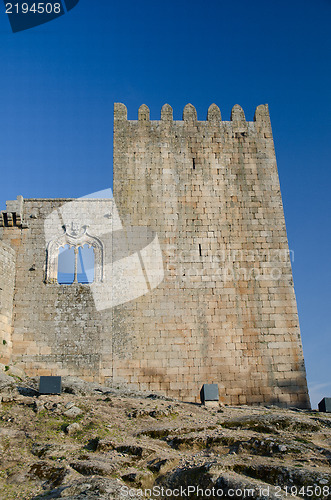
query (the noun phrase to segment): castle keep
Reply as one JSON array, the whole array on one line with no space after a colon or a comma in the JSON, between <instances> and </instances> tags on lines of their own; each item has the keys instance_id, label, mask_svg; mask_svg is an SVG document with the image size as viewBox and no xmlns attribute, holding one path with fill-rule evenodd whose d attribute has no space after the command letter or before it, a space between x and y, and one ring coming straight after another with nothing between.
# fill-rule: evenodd
<instances>
[{"instance_id":1,"label":"castle keep","mask_svg":"<svg viewBox=\"0 0 331 500\"><path fill-rule=\"evenodd\" d=\"M127 110L123 104L115 104L114 121L114 199L18 199L8 203L0 218L0 313L1 363L7 365L15 363L30 375L73 375L100 382L128 383L143 390L156 391L188 401L197 400L202 383L217 383L222 401L229 404L250 404L267 403L308 408L309 403L294 287L268 107L263 105L257 107L253 122L247 122L241 106L234 106L230 121L222 121L219 107L210 105L206 121L199 121L194 107L190 104L185 107L182 121L174 121L170 105L163 106L160 121L150 120L148 106L140 106L137 121L127 120ZM95 262L94 281L91 285L76 282L63 286L57 281L59 251L66 245L76 251L85 244L93 249Z\"/></svg>"}]
</instances>

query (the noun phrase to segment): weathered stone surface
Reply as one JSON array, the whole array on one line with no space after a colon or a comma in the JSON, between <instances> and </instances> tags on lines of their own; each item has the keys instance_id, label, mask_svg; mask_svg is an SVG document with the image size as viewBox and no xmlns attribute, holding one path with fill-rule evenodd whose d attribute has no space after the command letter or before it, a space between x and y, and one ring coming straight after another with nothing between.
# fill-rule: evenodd
<instances>
[{"instance_id":1,"label":"weathered stone surface","mask_svg":"<svg viewBox=\"0 0 331 500\"><path fill-rule=\"evenodd\" d=\"M53 446L49 444L45 444L33 443L31 450L32 454L40 458L44 457L49 451L52 447Z\"/></svg>"},{"instance_id":2,"label":"weathered stone surface","mask_svg":"<svg viewBox=\"0 0 331 500\"><path fill-rule=\"evenodd\" d=\"M15 285L15 279L16 259L15 250L3 241L0 241L0 302L1 306L0 315L0 363L6 367L8 366L11 358L12 352L13 310L13 301ZM0 226L1 224L2 215L0 212Z\"/></svg>"},{"instance_id":3,"label":"weathered stone surface","mask_svg":"<svg viewBox=\"0 0 331 500\"><path fill-rule=\"evenodd\" d=\"M119 446L115 449L120 453L122 453L136 456L141 457L143 452L143 448L139 446L131 445L122 445L120 446Z\"/></svg>"},{"instance_id":4,"label":"weathered stone surface","mask_svg":"<svg viewBox=\"0 0 331 500\"><path fill-rule=\"evenodd\" d=\"M147 463L147 467L154 473L161 474L163 474L168 470L176 465L178 461L177 459L161 458L155 458Z\"/></svg>"},{"instance_id":5,"label":"weathered stone surface","mask_svg":"<svg viewBox=\"0 0 331 500\"><path fill-rule=\"evenodd\" d=\"M91 384L80 378L71 376L66 376L62 378L62 391L66 393L77 395L85 396L94 392L96 385Z\"/></svg>"},{"instance_id":6,"label":"weathered stone surface","mask_svg":"<svg viewBox=\"0 0 331 500\"><path fill-rule=\"evenodd\" d=\"M92 500L96 499L107 500L124 500L128 498L128 495L123 493L123 487L126 487L120 480L96 477L94 478L86 478L83 480L77 480L64 488L59 488L52 491L45 495L45 494L34 498L34 500L49 500L55 498L66 498L70 500L85 500L87 499ZM141 499L141 495L136 494L133 488L130 488L130 498L137 499Z\"/></svg>"},{"instance_id":7,"label":"weathered stone surface","mask_svg":"<svg viewBox=\"0 0 331 500\"><path fill-rule=\"evenodd\" d=\"M6 373L11 376L13 376L18 378L23 379L26 377L26 373L20 368L16 366L10 365Z\"/></svg>"},{"instance_id":8,"label":"weathered stone surface","mask_svg":"<svg viewBox=\"0 0 331 500\"><path fill-rule=\"evenodd\" d=\"M43 396L44 409L37 414L29 404L22 404L22 396L12 398L11 404L3 404L0 410L0 441L1 459L0 498L46 498L99 498L116 499L130 488L130 495L142 494L136 489L157 486L168 488L185 487L189 484L201 488L220 488L224 491L221 498L234 497L230 490L248 488L252 490L251 498L287 498L276 489L313 483L318 487L329 488L331 457L330 439L331 417L304 410L300 412L272 407L224 407L222 413L207 411L202 406L172 401L171 405L177 411L158 419L151 417L150 411L168 409L169 401L145 397L128 397L121 393L112 395L111 407L103 393L90 391L86 396L64 393L59 396ZM69 421L62 411L83 405L84 411L80 418L78 433L64 433ZM130 418L130 414L136 407L144 410L139 418ZM112 489L114 477L122 479L114 481L118 488ZM305 495L316 500L321 497Z\"/></svg>"},{"instance_id":9,"label":"weathered stone surface","mask_svg":"<svg viewBox=\"0 0 331 500\"><path fill-rule=\"evenodd\" d=\"M81 461L71 462L70 465L76 471L85 476L96 475L102 475L100 476L110 475L116 469L116 465L111 463L110 461L105 461L91 460L85 461Z\"/></svg>"},{"instance_id":10,"label":"weathered stone surface","mask_svg":"<svg viewBox=\"0 0 331 500\"><path fill-rule=\"evenodd\" d=\"M265 464L251 466L247 465L239 464L233 467L234 471L265 482L266 483L273 484L277 483L281 487L291 484L295 485L298 488L307 487L308 485L325 486L331 488L331 473L317 472L312 469L299 469L292 467L286 467L271 465L263 465Z\"/></svg>"},{"instance_id":11,"label":"weathered stone surface","mask_svg":"<svg viewBox=\"0 0 331 500\"><path fill-rule=\"evenodd\" d=\"M121 478L124 481L128 484L132 483L136 488L150 488L154 481L153 473L152 472L147 470L143 471L136 470L132 467L129 471L122 475Z\"/></svg>"},{"instance_id":12,"label":"weathered stone surface","mask_svg":"<svg viewBox=\"0 0 331 500\"><path fill-rule=\"evenodd\" d=\"M107 439L101 439L103 440L99 440L97 446L97 450L103 452L111 450L114 450L116 447L116 445L113 440Z\"/></svg>"},{"instance_id":13,"label":"weathered stone surface","mask_svg":"<svg viewBox=\"0 0 331 500\"><path fill-rule=\"evenodd\" d=\"M32 465L29 472L29 476L32 478L37 478L43 481L47 481L53 487L57 486L63 482L66 472L66 467L55 467L54 465L44 461L40 461Z\"/></svg>"},{"instance_id":14,"label":"weathered stone surface","mask_svg":"<svg viewBox=\"0 0 331 500\"><path fill-rule=\"evenodd\" d=\"M68 425L66 429L66 433L70 436L75 434L79 431L81 430L81 426L77 423L73 423L69 425Z\"/></svg>"},{"instance_id":15,"label":"weathered stone surface","mask_svg":"<svg viewBox=\"0 0 331 500\"><path fill-rule=\"evenodd\" d=\"M257 481L253 478L242 476L226 469L221 466L211 462L198 466L193 465L177 469L159 478L157 484L174 491L181 487L188 488L188 486L196 488L200 488L200 491L218 491L223 492L215 497L217 498L245 498L247 497L262 500L275 500L279 498L282 500L286 500L286 494L281 494L274 486L262 481ZM204 496L201 492L198 498L208 498L208 493ZM170 495L169 498L174 499L176 495ZM294 495L290 498L299 498Z\"/></svg>"},{"instance_id":16,"label":"weathered stone surface","mask_svg":"<svg viewBox=\"0 0 331 500\"><path fill-rule=\"evenodd\" d=\"M315 421L302 417L293 417L274 415L260 415L256 416L246 416L231 420L225 420L221 422L222 427L233 428L250 429L259 432L264 432L279 433L280 430L286 430L307 431L314 432L319 430L320 426Z\"/></svg>"},{"instance_id":17,"label":"weathered stone surface","mask_svg":"<svg viewBox=\"0 0 331 500\"><path fill-rule=\"evenodd\" d=\"M0 373L0 392L6 391L4 392L12 391L16 391L16 381L11 377L5 373L1 372Z\"/></svg>"},{"instance_id":18,"label":"weathered stone surface","mask_svg":"<svg viewBox=\"0 0 331 500\"><path fill-rule=\"evenodd\" d=\"M127 412L127 416L130 418L135 418L147 416L147 415L153 418L157 419L165 417L172 415L174 415L176 412L175 408L170 405L166 408L162 409L158 409L148 410L139 408L131 411Z\"/></svg>"},{"instance_id":19,"label":"weathered stone surface","mask_svg":"<svg viewBox=\"0 0 331 500\"><path fill-rule=\"evenodd\" d=\"M71 408L67 410L63 413L66 417L73 418L74 418L82 414L83 412L81 409L75 406L72 406Z\"/></svg>"}]
</instances>

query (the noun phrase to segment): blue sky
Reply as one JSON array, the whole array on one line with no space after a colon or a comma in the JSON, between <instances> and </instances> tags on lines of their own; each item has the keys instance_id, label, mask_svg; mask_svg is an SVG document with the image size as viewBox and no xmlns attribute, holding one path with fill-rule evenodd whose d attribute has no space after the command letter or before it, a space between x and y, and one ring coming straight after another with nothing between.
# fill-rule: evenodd
<instances>
[{"instance_id":1,"label":"blue sky","mask_svg":"<svg viewBox=\"0 0 331 500\"><path fill-rule=\"evenodd\" d=\"M181 119L183 107L189 102L195 105L199 119L205 119L208 107L213 101L219 105L224 120L229 120L232 105L238 103L243 107L248 120L252 120L256 106L267 101L270 109L290 247L295 251L293 270L309 383L314 407L322 395L331 396L330 339L330 219L331 57L331 0L224 1L170 0L166 2L127 0L116 2L108 0L80 0L77 6L64 16L40 27L13 34L3 7L0 13L1 164L0 209L5 208L5 201L21 194L25 197L77 197L112 186L112 128L113 102L124 102L128 108L128 117L135 120L139 105L145 103L151 108L151 119L159 119L161 106L166 102L172 105L175 119Z\"/></svg>"}]
</instances>

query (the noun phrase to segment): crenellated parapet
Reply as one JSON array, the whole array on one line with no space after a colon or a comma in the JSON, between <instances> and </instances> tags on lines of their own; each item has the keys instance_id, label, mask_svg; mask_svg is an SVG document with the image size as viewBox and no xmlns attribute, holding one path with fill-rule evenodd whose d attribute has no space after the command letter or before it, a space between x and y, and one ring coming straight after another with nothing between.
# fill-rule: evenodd
<instances>
[{"instance_id":1,"label":"crenellated parapet","mask_svg":"<svg viewBox=\"0 0 331 500\"><path fill-rule=\"evenodd\" d=\"M168 104L164 104L161 110L161 120L170 122L173 121L173 111L172 107Z\"/></svg>"},{"instance_id":2,"label":"crenellated parapet","mask_svg":"<svg viewBox=\"0 0 331 500\"><path fill-rule=\"evenodd\" d=\"M16 200L12 200L6 201L6 210L0 212L0 227L23 227L23 205L24 203L23 196L19 195Z\"/></svg>"},{"instance_id":3,"label":"crenellated parapet","mask_svg":"<svg viewBox=\"0 0 331 500\"><path fill-rule=\"evenodd\" d=\"M158 129L168 131L175 126L178 127L190 128L199 127L198 129L212 132L215 129L223 130L225 134L234 133L241 141L244 136L256 136L264 139L272 139L272 132L269 114L269 110L267 104L257 106L254 117L252 121L247 120L243 108L236 103L231 110L230 120L222 120L220 108L214 103L208 108L206 120L199 120L196 108L190 103L184 107L182 115L182 120L174 120L173 115L173 108L168 104L163 104L160 115L160 120L154 120L150 118L150 108L145 104L140 106L138 112L138 120L128 120L127 115L127 109L125 105L121 103L115 103L114 108L114 120L116 124L115 131L124 128L129 124L135 130L140 130L145 133L152 128L154 132Z\"/></svg>"},{"instance_id":4,"label":"crenellated parapet","mask_svg":"<svg viewBox=\"0 0 331 500\"><path fill-rule=\"evenodd\" d=\"M183 113L183 121L190 122L196 122L197 120L197 113L195 108L192 104L188 103L184 108Z\"/></svg>"},{"instance_id":5,"label":"crenellated parapet","mask_svg":"<svg viewBox=\"0 0 331 500\"><path fill-rule=\"evenodd\" d=\"M214 103L209 107L207 115L207 121L217 123L222 121L221 114L219 107L215 104Z\"/></svg>"},{"instance_id":6,"label":"crenellated parapet","mask_svg":"<svg viewBox=\"0 0 331 500\"><path fill-rule=\"evenodd\" d=\"M117 198L121 196L124 180L119 181L122 171L122 164L130 160L130 167L126 175L140 183L142 179L150 180L150 171L157 172L162 182L169 172L174 172L179 165L179 175L183 175L192 169L198 175L202 168L205 174L209 171L215 181L227 165L231 165L232 172L236 172L237 178L243 180L239 170L245 165L247 175L252 164L268 171L269 175L277 171L272 133L269 115L268 104L257 106L253 121L247 121L243 108L237 104L232 107L229 121L223 120L220 109L214 102L209 106L205 120L199 120L196 108L190 103L186 104L180 120L174 119L173 108L167 103L162 106L159 120L151 119L149 107L145 104L140 105L137 120L128 119L127 107L122 103L114 103L114 148L116 152L114 159L114 193ZM140 189L148 189L147 185L141 184ZM260 159L267 160L261 164ZM159 158L161 163L157 164Z\"/></svg>"},{"instance_id":7,"label":"crenellated parapet","mask_svg":"<svg viewBox=\"0 0 331 500\"><path fill-rule=\"evenodd\" d=\"M141 105L138 111L138 121L143 122L149 122L150 120L150 111L147 105L143 104L144 105Z\"/></svg>"},{"instance_id":8,"label":"crenellated parapet","mask_svg":"<svg viewBox=\"0 0 331 500\"><path fill-rule=\"evenodd\" d=\"M246 121L245 114L241 106L237 104L233 106L231 113L231 121L236 122L244 122Z\"/></svg>"},{"instance_id":9,"label":"crenellated parapet","mask_svg":"<svg viewBox=\"0 0 331 500\"><path fill-rule=\"evenodd\" d=\"M264 131L264 134L265 138L272 138L272 132L269 111L268 104L264 104L266 105L260 105L256 108L255 112L254 119L255 124L258 131Z\"/></svg>"},{"instance_id":10,"label":"crenellated parapet","mask_svg":"<svg viewBox=\"0 0 331 500\"><path fill-rule=\"evenodd\" d=\"M260 127L270 127L270 121L268 105L264 104L256 107L253 123ZM197 122L204 122L198 119L196 108L189 102L183 109L182 121L194 123ZM217 124L222 122L221 112L219 107L213 103L208 109L206 122L213 124ZM127 109L125 105L121 103L115 103L114 108L114 117L116 121L125 121L136 122L137 120L127 120ZM247 122L243 108L237 104L233 106L231 111L230 122L240 122L244 123ZM150 120L150 108L145 104L140 106L138 112L138 122L156 122L159 120ZM161 110L161 122L166 122L173 121L173 108L168 104L164 104Z\"/></svg>"}]
</instances>

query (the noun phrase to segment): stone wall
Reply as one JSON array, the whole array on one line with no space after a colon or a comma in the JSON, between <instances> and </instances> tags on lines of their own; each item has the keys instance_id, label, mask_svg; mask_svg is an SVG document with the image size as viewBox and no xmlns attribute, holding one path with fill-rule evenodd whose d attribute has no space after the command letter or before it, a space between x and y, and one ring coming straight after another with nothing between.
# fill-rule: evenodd
<instances>
[{"instance_id":1,"label":"stone wall","mask_svg":"<svg viewBox=\"0 0 331 500\"><path fill-rule=\"evenodd\" d=\"M229 122L222 121L219 108L213 104L209 109L207 121L198 121L194 106L185 107L182 121L173 121L171 106L162 107L161 121L151 121L147 106L140 107L137 121L128 121L124 104L116 104L114 134L114 199L16 199L0 214L1 240L16 252L16 276L12 340L12 359L30 375L73 375L100 382L126 383L143 390L156 391L188 401L198 401L202 383L218 383L222 402L230 404L274 403L282 405L309 407L309 402L291 266L271 128L267 106L258 106L253 122L247 122L242 109L235 105ZM95 282L91 285L78 283L59 285L57 281L58 250L67 244L77 250L83 243L93 247L95 258ZM13 280L13 253L9 253L10 264L9 289ZM10 325L10 293L8 293L8 320ZM4 257L0 251L0 267Z\"/></svg>"},{"instance_id":2,"label":"stone wall","mask_svg":"<svg viewBox=\"0 0 331 500\"><path fill-rule=\"evenodd\" d=\"M81 376L88 380L100 381L102 374L101 358L107 361L107 367L111 366L111 310L101 314L96 309L92 286L75 283L71 285L61 285L47 282L47 249L50 242L64 235L64 224L70 229L71 223L77 224L79 229L85 223L93 234L98 237L105 229L105 219L112 211L112 200L90 200L74 201L67 199L29 199L24 201L24 226L3 228L3 238L16 249L17 259L17 272L15 292L15 312L12 360L30 375L72 375Z\"/></svg>"},{"instance_id":3,"label":"stone wall","mask_svg":"<svg viewBox=\"0 0 331 500\"><path fill-rule=\"evenodd\" d=\"M7 207L15 210L1 212L1 239L15 250L17 256L14 307L14 328L12 336L13 347L10 361L30 375L73 375L100 382L113 378L113 348L125 350L125 335L113 336L113 307L134 300L138 297L149 292L151 283L160 272L156 270L155 276L150 272L160 251L155 236L146 229L137 232L124 228L118 215L113 199L25 199L20 198L20 218L16 217L16 202L7 202ZM95 256L94 271L94 280L92 284L82 283L58 284L58 257L60 248L67 246L75 249L85 245L93 247ZM145 267L149 270L147 276L144 272ZM8 296L12 305L13 298Z\"/></svg>"},{"instance_id":4,"label":"stone wall","mask_svg":"<svg viewBox=\"0 0 331 500\"><path fill-rule=\"evenodd\" d=\"M13 316L13 302L15 279L15 251L11 248L0 241L0 354L0 363L7 365L10 360L12 349L12 338Z\"/></svg>"},{"instance_id":5,"label":"stone wall","mask_svg":"<svg viewBox=\"0 0 331 500\"><path fill-rule=\"evenodd\" d=\"M157 232L163 253L165 278L162 284L151 293L114 310L113 336L123 339L124 347L113 349L114 378L138 384L142 389L157 390L190 401L197 396L203 383L218 383L223 402L234 404L271 403L309 407L309 402L294 288L271 128L267 106L258 106L253 122L247 122L243 110L237 105L233 108L230 122L222 122L219 108L215 104L209 108L207 121L198 121L195 108L190 104L185 107L182 121L173 121L171 106L166 105L162 108L160 121L151 121L147 105L140 106L137 121L127 119L126 106L116 103L114 134L114 194L122 222L127 225L148 226Z\"/></svg>"}]
</instances>

